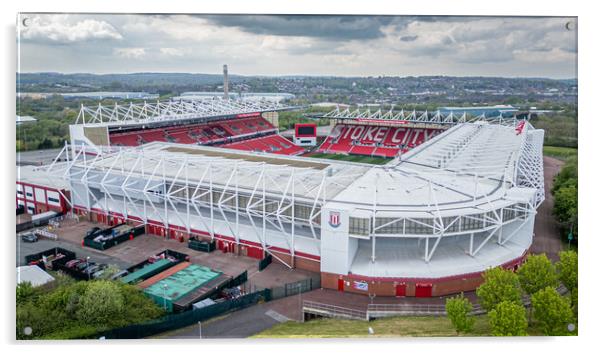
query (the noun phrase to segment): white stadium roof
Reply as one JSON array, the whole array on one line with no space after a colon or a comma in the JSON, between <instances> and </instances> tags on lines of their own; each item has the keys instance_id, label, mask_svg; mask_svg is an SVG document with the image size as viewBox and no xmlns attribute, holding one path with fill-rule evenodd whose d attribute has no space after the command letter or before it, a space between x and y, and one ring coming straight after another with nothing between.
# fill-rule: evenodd
<instances>
[{"instance_id":1,"label":"white stadium roof","mask_svg":"<svg viewBox=\"0 0 602 353\"><path fill-rule=\"evenodd\" d=\"M197 119L252 113L293 109L293 107L283 105L276 101L268 100L251 100L233 99L214 98L210 99L196 100L159 101L152 103L132 103L108 105L86 106L82 105L75 124L90 126L102 126L113 127L175 121Z\"/></svg>"},{"instance_id":2,"label":"white stadium roof","mask_svg":"<svg viewBox=\"0 0 602 353\"><path fill-rule=\"evenodd\" d=\"M459 124L406 154L400 159L396 159L384 166L374 166L357 163L241 151L213 147L156 142L133 148L120 148L99 157L76 160L75 166L85 164L85 168L129 175L142 175L153 180L176 179L184 181L187 172L187 183L209 182L231 188L253 190L256 186L259 172L268 176L266 192L278 195L290 191L284 189L295 173L296 194L299 199L313 199L318 198L354 208L390 212L404 212L415 215L419 213L432 217L434 211L443 213L449 209L456 213L463 208L470 213L499 204L514 202L516 198L532 198L531 192L511 190L518 186L517 174L526 153L525 146L535 132L529 124L530 133L517 134L513 126L509 126L480 122ZM529 186L538 193L539 203L543 198L542 183L538 180L531 180Z\"/></svg>"},{"instance_id":3,"label":"white stadium roof","mask_svg":"<svg viewBox=\"0 0 602 353\"><path fill-rule=\"evenodd\" d=\"M80 207L101 209L198 230L231 236L237 240L257 241L268 251L273 245L320 256L320 234L316 231L321 225L322 209L346 211L360 225L353 230L349 226L349 237L358 238L358 251L351 269L354 273L369 273L401 276L414 273L406 267L410 258L429 262L438 245L453 242L456 237L465 236L471 240L468 250L452 245L445 247L430 268L430 275L439 276L451 270L447 261L462 254L471 255L459 262L468 271L476 271L520 256L531 242L529 231L518 231L529 221L544 198L542 147L544 130L536 130L526 121L497 118L463 122L452 116L415 114L410 117L401 114L400 119L443 123L447 121L456 125L384 166L359 163L241 151L214 147L155 142L137 147L109 148L94 157L89 154L99 151L98 146L66 146L62 152L69 155L67 164L54 163L47 168L47 174L61 175L72 184L72 201ZM389 239L406 241L410 238L424 239L424 250L402 246L401 242L387 246ZM375 254L378 247L381 261L401 264L389 271L383 262L368 264L366 258ZM391 250L403 247L409 257L399 258L402 253ZM379 119L396 117L384 112L374 117ZM497 244L488 241L496 234ZM426 270L416 268L416 275ZM365 242L372 238L372 246Z\"/></svg>"}]
</instances>

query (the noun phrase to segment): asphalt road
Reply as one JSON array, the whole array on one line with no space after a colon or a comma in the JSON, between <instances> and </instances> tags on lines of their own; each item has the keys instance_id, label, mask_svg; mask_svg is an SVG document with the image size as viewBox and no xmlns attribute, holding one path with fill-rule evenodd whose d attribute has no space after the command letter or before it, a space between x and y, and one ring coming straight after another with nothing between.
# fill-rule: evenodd
<instances>
[{"instance_id":1,"label":"asphalt road","mask_svg":"<svg viewBox=\"0 0 602 353\"><path fill-rule=\"evenodd\" d=\"M544 173L545 199L538 209L535 221L534 231L535 235L531 251L534 253L544 253L555 262L559 259L558 252L565 248L560 236L556 220L553 215L554 198L551 193L551 189L553 185L553 179L559 172L564 164L562 161L549 157L544 157Z\"/></svg>"},{"instance_id":2,"label":"asphalt road","mask_svg":"<svg viewBox=\"0 0 602 353\"><path fill-rule=\"evenodd\" d=\"M200 329L203 339L214 339L243 338L248 337L263 331L287 319L272 310L271 302L259 304L237 311L231 313L225 316L203 322ZM173 339L199 339L199 324L172 331L152 338Z\"/></svg>"},{"instance_id":3,"label":"asphalt road","mask_svg":"<svg viewBox=\"0 0 602 353\"><path fill-rule=\"evenodd\" d=\"M17 165L46 165L51 163L57 156L62 149L48 149L46 150L37 150L33 151L17 152L16 159Z\"/></svg>"}]
</instances>

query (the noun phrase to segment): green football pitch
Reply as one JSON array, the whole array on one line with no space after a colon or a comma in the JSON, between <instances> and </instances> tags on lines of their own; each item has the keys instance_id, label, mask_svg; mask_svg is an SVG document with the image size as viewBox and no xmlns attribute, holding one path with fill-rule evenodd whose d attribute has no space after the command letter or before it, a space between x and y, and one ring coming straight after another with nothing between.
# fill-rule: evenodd
<instances>
[{"instance_id":1,"label":"green football pitch","mask_svg":"<svg viewBox=\"0 0 602 353\"><path fill-rule=\"evenodd\" d=\"M377 157L354 155L332 154L317 153L312 155L308 155L307 157L328 159L354 162L372 164L380 165L388 163L392 158Z\"/></svg>"}]
</instances>

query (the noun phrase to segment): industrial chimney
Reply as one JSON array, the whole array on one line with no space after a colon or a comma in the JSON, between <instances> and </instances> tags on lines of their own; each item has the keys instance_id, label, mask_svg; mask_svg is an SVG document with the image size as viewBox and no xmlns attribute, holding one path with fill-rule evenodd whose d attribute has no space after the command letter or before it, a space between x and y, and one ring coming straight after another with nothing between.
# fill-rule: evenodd
<instances>
[{"instance_id":1,"label":"industrial chimney","mask_svg":"<svg viewBox=\"0 0 602 353\"><path fill-rule=\"evenodd\" d=\"M224 99L228 99L228 88L229 84L228 73L228 69L227 65L223 65L223 76L224 83L223 81L224 95Z\"/></svg>"}]
</instances>

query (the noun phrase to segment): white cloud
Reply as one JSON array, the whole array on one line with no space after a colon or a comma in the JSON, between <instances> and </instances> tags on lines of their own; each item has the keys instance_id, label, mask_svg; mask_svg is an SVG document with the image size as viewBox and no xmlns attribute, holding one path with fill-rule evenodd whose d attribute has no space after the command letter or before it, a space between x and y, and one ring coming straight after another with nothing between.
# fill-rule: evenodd
<instances>
[{"instance_id":1,"label":"white cloud","mask_svg":"<svg viewBox=\"0 0 602 353\"><path fill-rule=\"evenodd\" d=\"M165 55L181 57L185 55L185 50L177 48L160 48L160 52Z\"/></svg>"},{"instance_id":2,"label":"white cloud","mask_svg":"<svg viewBox=\"0 0 602 353\"><path fill-rule=\"evenodd\" d=\"M281 36L273 25L245 30L234 23L223 25L200 16L179 15L163 16L135 15L85 15L59 16L53 15L46 28L58 28L62 25L77 28L85 27L81 23L104 23L112 27L120 40L67 42L70 45L53 46L53 39L22 42L22 67L32 71L77 71L108 72L141 71L171 72L179 71L218 73L224 63L230 64L233 73L248 75L280 75L297 74L320 75L469 75L575 77L576 73L574 62L576 58L576 33L565 29L566 18L505 18L501 17L463 18L424 18L400 17L382 24L379 37L338 40L329 36L296 35L298 30ZM251 25L258 26L264 17L258 17ZM287 19L276 21L285 25ZM236 22L238 17L234 16L229 20ZM109 36L101 31L98 36ZM74 63L69 57L78 57Z\"/></svg>"},{"instance_id":3,"label":"white cloud","mask_svg":"<svg viewBox=\"0 0 602 353\"><path fill-rule=\"evenodd\" d=\"M71 15L38 15L26 20L27 27L21 26L22 30L21 34L23 39L42 40L49 40L55 42L69 43L78 42L94 39L110 39L119 40L123 38L121 34L108 22L91 19L76 20Z\"/></svg>"},{"instance_id":4,"label":"white cloud","mask_svg":"<svg viewBox=\"0 0 602 353\"><path fill-rule=\"evenodd\" d=\"M114 50L114 54L121 57L126 58L139 59L145 56L146 54L146 49L144 48L117 48Z\"/></svg>"}]
</instances>

